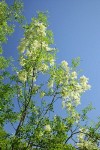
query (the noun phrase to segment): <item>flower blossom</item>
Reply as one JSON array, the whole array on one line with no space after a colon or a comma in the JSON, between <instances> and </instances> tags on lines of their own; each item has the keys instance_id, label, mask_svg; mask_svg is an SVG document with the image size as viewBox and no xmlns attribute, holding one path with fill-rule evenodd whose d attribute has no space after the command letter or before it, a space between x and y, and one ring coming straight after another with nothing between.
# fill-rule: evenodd
<instances>
[{"instance_id":1,"label":"flower blossom","mask_svg":"<svg viewBox=\"0 0 100 150\"><path fill-rule=\"evenodd\" d=\"M20 81L25 82L27 79L27 72L24 70L20 70L22 71L18 72L18 76L19 80L22 80Z\"/></svg>"},{"instance_id":2,"label":"flower blossom","mask_svg":"<svg viewBox=\"0 0 100 150\"><path fill-rule=\"evenodd\" d=\"M52 131L51 130L51 128L49 124L48 124L44 126L44 130L48 132Z\"/></svg>"},{"instance_id":3,"label":"flower blossom","mask_svg":"<svg viewBox=\"0 0 100 150\"><path fill-rule=\"evenodd\" d=\"M68 70L68 64L65 60L61 62L61 67L65 69L66 70Z\"/></svg>"}]
</instances>

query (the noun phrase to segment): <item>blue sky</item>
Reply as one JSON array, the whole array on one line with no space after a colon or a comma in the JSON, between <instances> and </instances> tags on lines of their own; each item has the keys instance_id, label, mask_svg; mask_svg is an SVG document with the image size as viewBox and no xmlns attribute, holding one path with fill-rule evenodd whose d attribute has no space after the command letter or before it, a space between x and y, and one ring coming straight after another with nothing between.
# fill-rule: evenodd
<instances>
[{"instance_id":1,"label":"blue sky","mask_svg":"<svg viewBox=\"0 0 100 150\"><path fill-rule=\"evenodd\" d=\"M24 4L24 14L26 17L28 22L30 22L32 17L36 15L36 11L48 11L49 13L49 28L53 31L54 35L54 39L56 46L59 50L57 54L57 61L59 64L62 60L66 60L70 65L72 59L78 57L82 58L81 59L80 69L84 70L81 74L85 75L89 78L89 82L92 86L91 90L86 92L82 97L82 106L80 107L84 107L91 102L96 109L96 110L92 111L90 114L91 119L96 119L96 117L100 115L99 106L100 108L100 53L100 0L46 0L33 0L29 1L27 0L23 0ZM22 36L22 31L17 26L15 33L9 38L8 42L9 43L4 46L5 50L5 56L12 56L17 59L17 50L16 48L20 39ZM10 4L14 1L12 0L6 0L7 3Z\"/></svg>"}]
</instances>

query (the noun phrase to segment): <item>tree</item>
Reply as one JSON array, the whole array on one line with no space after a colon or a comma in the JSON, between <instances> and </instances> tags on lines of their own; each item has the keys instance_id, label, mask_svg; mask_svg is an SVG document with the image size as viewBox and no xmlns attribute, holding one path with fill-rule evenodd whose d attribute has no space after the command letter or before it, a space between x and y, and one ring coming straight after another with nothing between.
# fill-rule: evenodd
<instances>
[{"instance_id":1,"label":"tree","mask_svg":"<svg viewBox=\"0 0 100 150\"><path fill-rule=\"evenodd\" d=\"M73 60L70 68L66 60L62 61L60 65L56 63L56 55L57 49L53 47L53 34L48 28L47 16L45 13L39 12L37 17L32 18L31 24L22 25L22 29L24 30L24 38L21 39L18 47L19 53L19 66L13 67L11 59L6 59L3 55L1 50L0 65L0 127L0 146L1 150L38 150L36 149L45 150L73 150L77 149L82 150L99 150L100 146L100 121L92 125L86 124L88 119L87 116L88 111L92 110L91 104L79 113L77 110L77 106L81 103L81 96L86 90L90 89L90 85L88 83L88 79L84 76L78 77L78 73L76 71L77 64L79 63L79 59ZM14 32L14 26L9 25L9 21L15 20L21 23L23 18L22 13L22 3L16 0L13 6L8 6L5 1L0 1L1 19L0 30L2 31L0 35L1 48L2 50L2 45L6 40L8 34ZM61 100L61 104L64 110L66 110L66 117L64 118L55 114L54 104ZM6 131L5 124L9 127L11 125L14 131L13 135L8 131ZM9 68L14 69L10 74Z\"/></svg>"}]
</instances>

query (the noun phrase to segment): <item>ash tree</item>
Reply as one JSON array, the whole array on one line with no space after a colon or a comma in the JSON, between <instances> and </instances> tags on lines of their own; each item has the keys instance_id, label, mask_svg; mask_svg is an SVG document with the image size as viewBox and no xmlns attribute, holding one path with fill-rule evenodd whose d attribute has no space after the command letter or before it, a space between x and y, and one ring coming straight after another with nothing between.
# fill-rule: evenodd
<instances>
[{"instance_id":1,"label":"ash tree","mask_svg":"<svg viewBox=\"0 0 100 150\"><path fill-rule=\"evenodd\" d=\"M84 75L80 77L78 72L76 68L79 63L79 58L72 61L72 65L69 66L68 62L64 60L59 64L56 63L56 55L57 49L53 45L53 35L52 31L48 29L48 23L46 14L42 12L37 13L37 16L32 18L31 23L27 24L23 24L24 16L23 18L22 12L23 4L19 1L15 1L13 5L9 6L7 4L4 0L0 2L0 66L0 149L3 150L69 150L100 150L100 119L95 123L91 124L88 121L87 112L93 109L91 104L85 108L80 112L77 111L77 106L81 104L81 96L85 91L90 89L90 85L88 83L88 78L84 76ZM2 46L7 40L8 35L13 33L14 31L15 22L18 22L21 26L24 33L23 38L21 38L18 47L19 58L18 61L19 65L15 67L11 58L5 58L3 55L3 50ZM55 113L55 110L54 106L60 102L62 110L66 112L66 117L63 117ZM13 130L13 133L9 132Z\"/></svg>"}]
</instances>

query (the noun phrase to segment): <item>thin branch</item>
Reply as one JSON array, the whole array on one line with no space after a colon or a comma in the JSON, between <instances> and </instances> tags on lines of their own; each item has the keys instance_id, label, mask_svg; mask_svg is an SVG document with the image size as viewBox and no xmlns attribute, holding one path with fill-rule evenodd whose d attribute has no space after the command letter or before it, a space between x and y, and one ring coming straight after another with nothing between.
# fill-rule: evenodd
<instances>
[{"instance_id":1,"label":"thin branch","mask_svg":"<svg viewBox=\"0 0 100 150\"><path fill-rule=\"evenodd\" d=\"M76 131L78 132L72 132L70 136L69 136L65 142L66 144L70 139L71 137L72 139L72 136L78 133L80 133L80 131ZM82 132L81 131L81 133L82 133Z\"/></svg>"}]
</instances>

